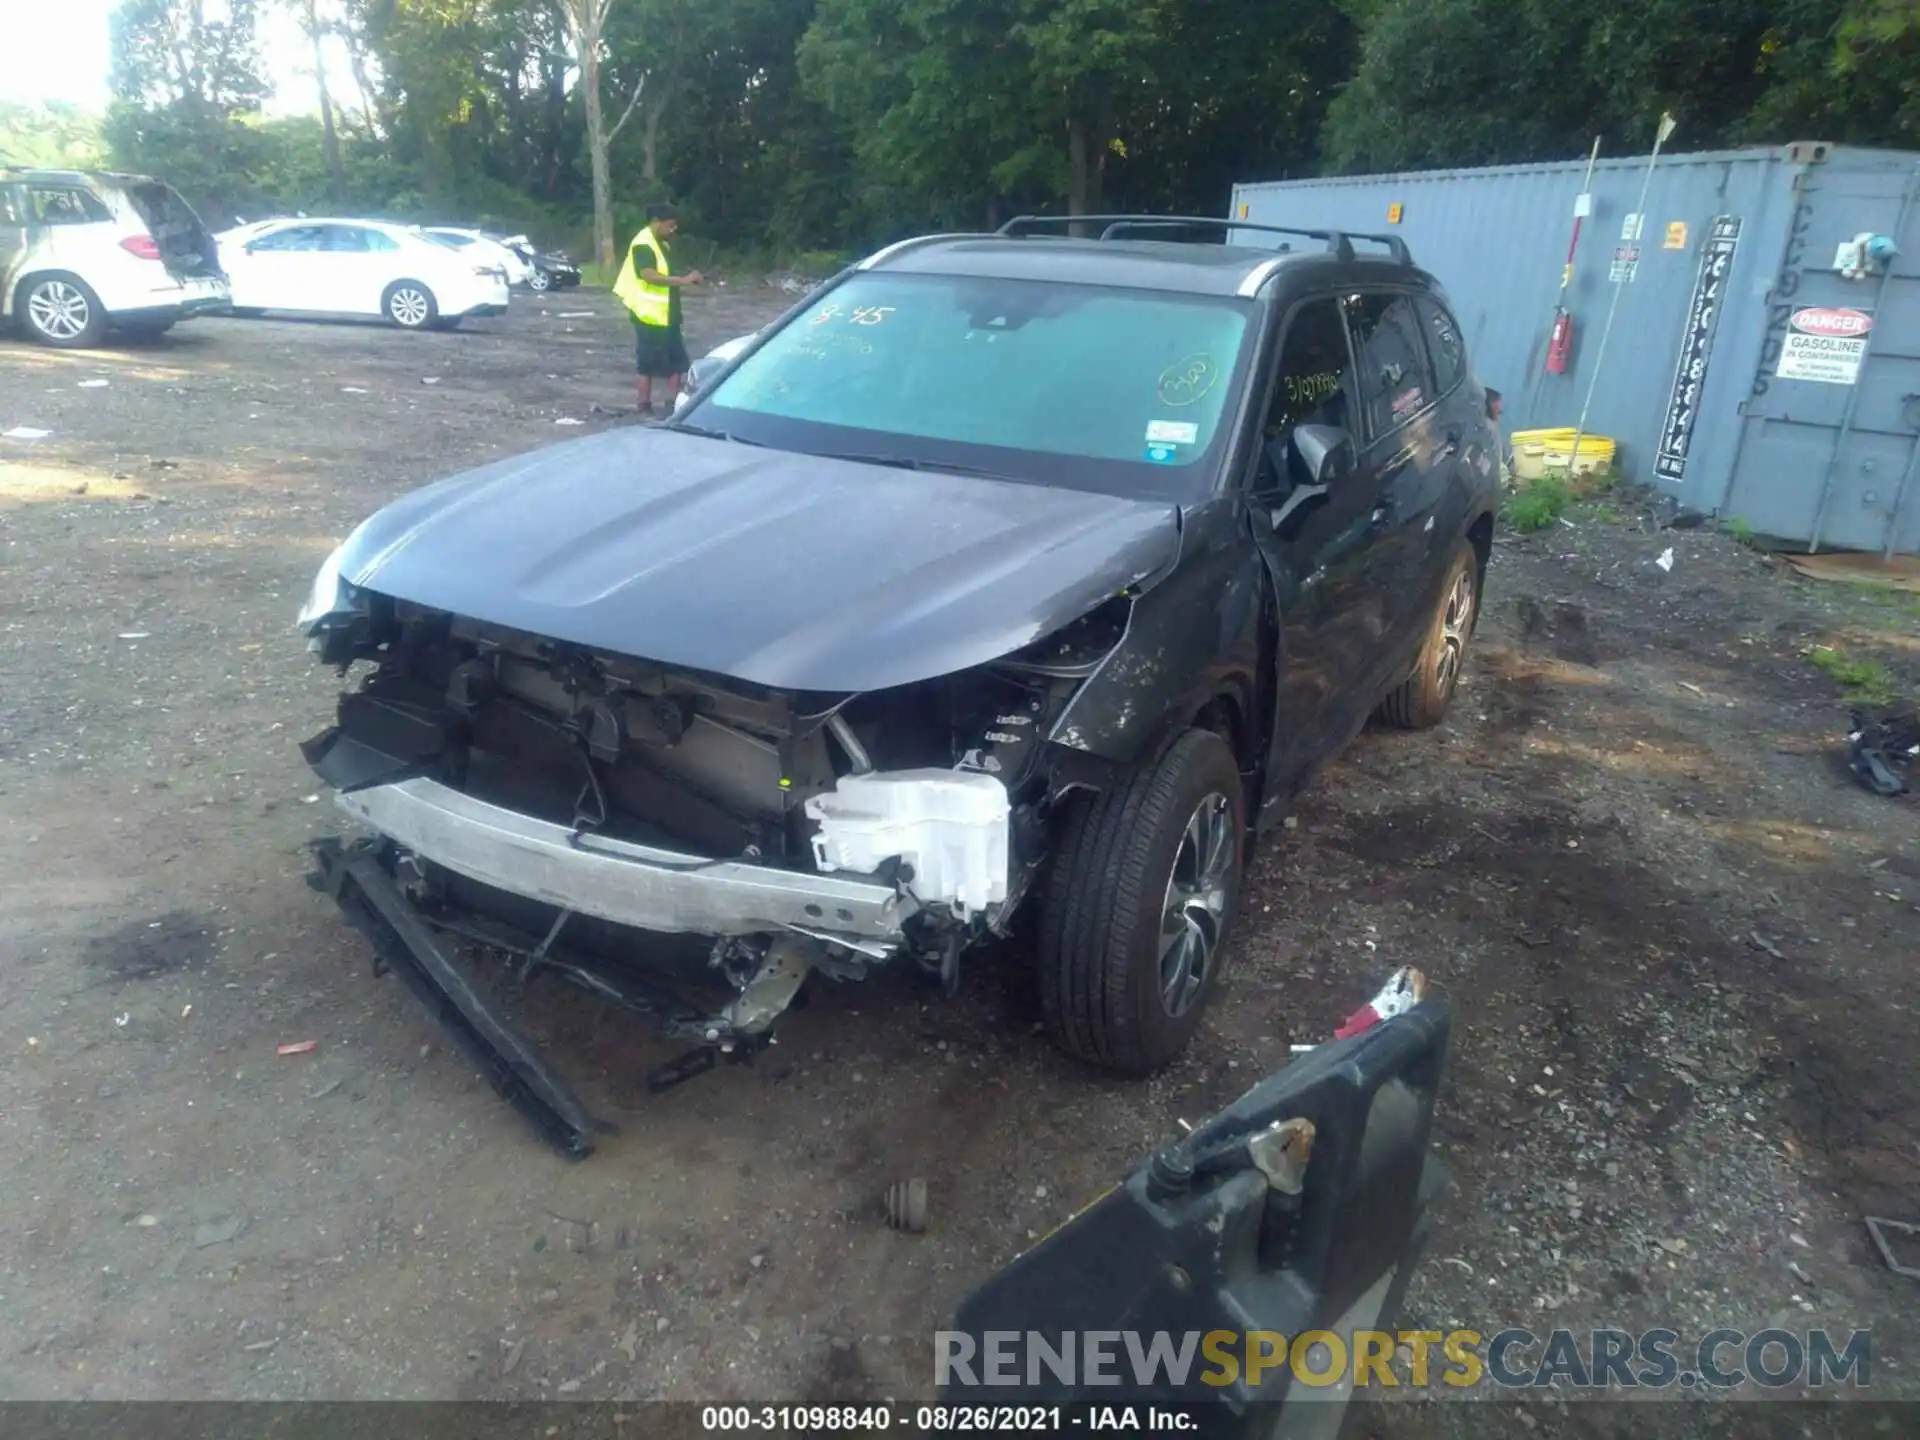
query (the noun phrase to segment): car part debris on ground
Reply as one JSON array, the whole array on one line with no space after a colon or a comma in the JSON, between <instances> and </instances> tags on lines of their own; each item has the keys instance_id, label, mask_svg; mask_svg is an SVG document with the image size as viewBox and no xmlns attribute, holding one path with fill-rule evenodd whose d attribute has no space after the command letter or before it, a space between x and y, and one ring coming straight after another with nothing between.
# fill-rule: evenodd
<instances>
[{"instance_id":1,"label":"car part debris on ground","mask_svg":"<svg viewBox=\"0 0 1920 1440\"><path fill-rule=\"evenodd\" d=\"M885 1199L885 1208L888 1221L893 1228L913 1233L925 1232L929 1216L928 1186L925 1178L915 1177L906 1180L893 1182L888 1188Z\"/></svg>"},{"instance_id":2,"label":"car part debris on ground","mask_svg":"<svg viewBox=\"0 0 1920 1440\"><path fill-rule=\"evenodd\" d=\"M1865 712L1855 711L1847 739L1849 769L1864 788L1889 799L1909 793L1911 776L1920 762L1920 711L1886 714L1876 721Z\"/></svg>"},{"instance_id":3,"label":"car part debris on ground","mask_svg":"<svg viewBox=\"0 0 1920 1440\"><path fill-rule=\"evenodd\" d=\"M1888 1236L1895 1233L1910 1241L1920 1241L1920 1226L1881 1217L1867 1216L1865 1223L1880 1255L1887 1268L1892 1272L1906 1277L1920 1279L1920 1267L1906 1264L1897 1259Z\"/></svg>"},{"instance_id":4,"label":"car part debris on ground","mask_svg":"<svg viewBox=\"0 0 1920 1440\"><path fill-rule=\"evenodd\" d=\"M987 1379L989 1338L1004 1330L1058 1354L1066 1337L1104 1331L1297 1335L1396 1329L1404 1296L1423 1254L1448 1173L1430 1151L1434 1107L1442 1081L1451 1023L1444 1001L1404 999L1425 989L1416 972L1403 970L1349 1024L1372 1020L1285 1067L1173 1142L963 1300L936 1363L944 1401L990 1398L1001 1404L1185 1402L1205 1408L1201 1433L1234 1437L1295 1433L1284 1405L1309 1393L1284 1365L1238 1369L1224 1386L1193 1373L1086 1374L1031 1360ZM1296 1432L1334 1434L1350 1392L1312 1391L1313 1409L1329 1422Z\"/></svg>"}]
</instances>

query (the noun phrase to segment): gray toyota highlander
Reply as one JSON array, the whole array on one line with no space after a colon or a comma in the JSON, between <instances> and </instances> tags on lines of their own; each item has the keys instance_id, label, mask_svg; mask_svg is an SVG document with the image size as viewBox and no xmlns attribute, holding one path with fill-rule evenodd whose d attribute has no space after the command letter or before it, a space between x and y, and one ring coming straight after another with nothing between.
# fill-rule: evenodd
<instances>
[{"instance_id":1,"label":"gray toyota highlander","mask_svg":"<svg viewBox=\"0 0 1920 1440\"><path fill-rule=\"evenodd\" d=\"M716 1062L752 1055L807 987L906 963L949 987L981 956L1032 967L1053 1038L1077 1057L1134 1076L1180 1055L1221 983L1248 843L1372 717L1412 730L1440 722L1457 686L1491 549L1498 474L1498 397L1478 382L1447 298L1396 238L1134 216L1012 222L996 234L925 237L882 250L830 281L726 358L670 424L614 430L502 461L407 494L365 521L323 565L299 621L321 661L361 675L305 755L364 834L317 843L314 877L518 1105L564 1150L589 1151L596 1122L520 1031L474 957L492 953L518 980L561 977L647 1018L688 1047L653 1077L663 1089Z\"/></svg>"}]
</instances>

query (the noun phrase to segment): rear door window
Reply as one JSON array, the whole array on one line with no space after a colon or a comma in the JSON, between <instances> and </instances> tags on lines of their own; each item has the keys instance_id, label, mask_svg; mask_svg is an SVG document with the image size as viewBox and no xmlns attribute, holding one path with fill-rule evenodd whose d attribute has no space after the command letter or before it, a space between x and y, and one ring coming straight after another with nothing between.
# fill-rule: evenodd
<instances>
[{"instance_id":1,"label":"rear door window","mask_svg":"<svg viewBox=\"0 0 1920 1440\"><path fill-rule=\"evenodd\" d=\"M1429 370L1421 323L1412 295L1389 292L1363 292L1349 297L1346 307L1357 362L1359 397L1368 421L1370 438L1377 439L1393 432L1431 404L1436 397L1435 382Z\"/></svg>"},{"instance_id":2,"label":"rear door window","mask_svg":"<svg viewBox=\"0 0 1920 1440\"><path fill-rule=\"evenodd\" d=\"M1421 318L1432 364L1437 396L1443 397L1465 378L1467 370L1466 351L1457 322L1445 307L1429 297L1416 298L1415 305Z\"/></svg>"},{"instance_id":3,"label":"rear door window","mask_svg":"<svg viewBox=\"0 0 1920 1440\"><path fill-rule=\"evenodd\" d=\"M32 184L27 187L27 205L29 222L43 225L60 225L110 222L113 216L104 203L89 190L79 186L64 185Z\"/></svg>"},{"instance_id":4,"label":"rear door window","mask_svg":"<svg viewBox=\"0 0 1920 1440\"><path fill-rule=\"evenodd\" d=\"M369 232L359 226L339 225L324 226L324 242L322 248L329 252L340 253L366 253L372 248L368 242Z\"/></svg>"},{"instance_id":5,"label":"rear door window","mask_svg":"<svg viewBox=\"0 0 1920 1440\"><path fill-rule=\"evenodd\" d=\"M252 241L249 248L256 251L275 253L318 250L322 248L324 227L318 226L297 226L271 232Z\"/></svg>"}]
</instances>

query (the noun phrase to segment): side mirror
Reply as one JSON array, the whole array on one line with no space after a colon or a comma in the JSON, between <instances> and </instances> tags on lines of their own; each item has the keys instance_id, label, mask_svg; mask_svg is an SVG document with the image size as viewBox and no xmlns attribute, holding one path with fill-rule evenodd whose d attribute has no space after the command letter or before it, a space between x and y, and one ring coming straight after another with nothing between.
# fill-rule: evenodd
<instances>
[{"instance_id":1,"label":"side mirror","mask_svg":"<svg viewBox=\"0 0 1920 1440\"><path fill-rule=\"evenodd\" d=\"M1304 423L1293 430L1291 443L1296 466L1296 477L1307 484L1325 488L1351 472L1357 464L1357 453L1351 434L1341 427Z\"/></svg>"}]
</instances>

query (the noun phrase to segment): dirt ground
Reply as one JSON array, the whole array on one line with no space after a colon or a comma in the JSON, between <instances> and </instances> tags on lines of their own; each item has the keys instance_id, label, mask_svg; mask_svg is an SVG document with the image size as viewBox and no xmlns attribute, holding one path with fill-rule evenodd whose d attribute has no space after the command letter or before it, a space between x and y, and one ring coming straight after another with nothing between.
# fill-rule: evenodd
<instances>
[{"instance_id":1,"label":"dirt ground","mask_svg":"<svg viewBox=\"0 0 1920 1440\"><path fill-rule=\"evenodd\" d=\"M1920 1396L1920 1284L1883 1268L1861 1217L1920 1218L1914 967L1920 952L1920 803L1876 799L1851 784L1838 757L1846 707L1804 650L1833 639L1920 683L1920 602L1815 585L1707 530L1665 529L1624 501L1497 547L1480 639L1452 720L1431 735L1367 734L1257 856L1231 981L1189 1059L1150 1085L1098 1079L1053 1052L998 975L977 970L949 1003L904 977L823 990L762 1061L650 1098L642 1077L672 1052L626 1019L576 994L533 991L524 1012L617 1133L585 1164L560 1161L469 1072L398 983L370 977L366 947L304 883L303 842L336 826L295 746L326 723L335 690L291 628L322 555L366 513L412 484L609 423L630 399L628 331L604 298L560 295L450 334L409 335L365 325L203 319L142 350L70 355L0 344L0 426L48 429L41 441L0 440L0 1232L0 1397L923 1397L931 1339L966 1290L1171 1134L1326 1032L1399 964L1421 965L1452 999L1458 1023L1440 1139L1458 1183L1407 1318L1434 1326L1875 1327L1875 1389ZM738 284L689 305L697 350L759 323L784 302L764 285ZM889 1232L877 1208L887 1182L928 1176L935 1224L922 1238Z\"/></svg>"}]
</instances>

